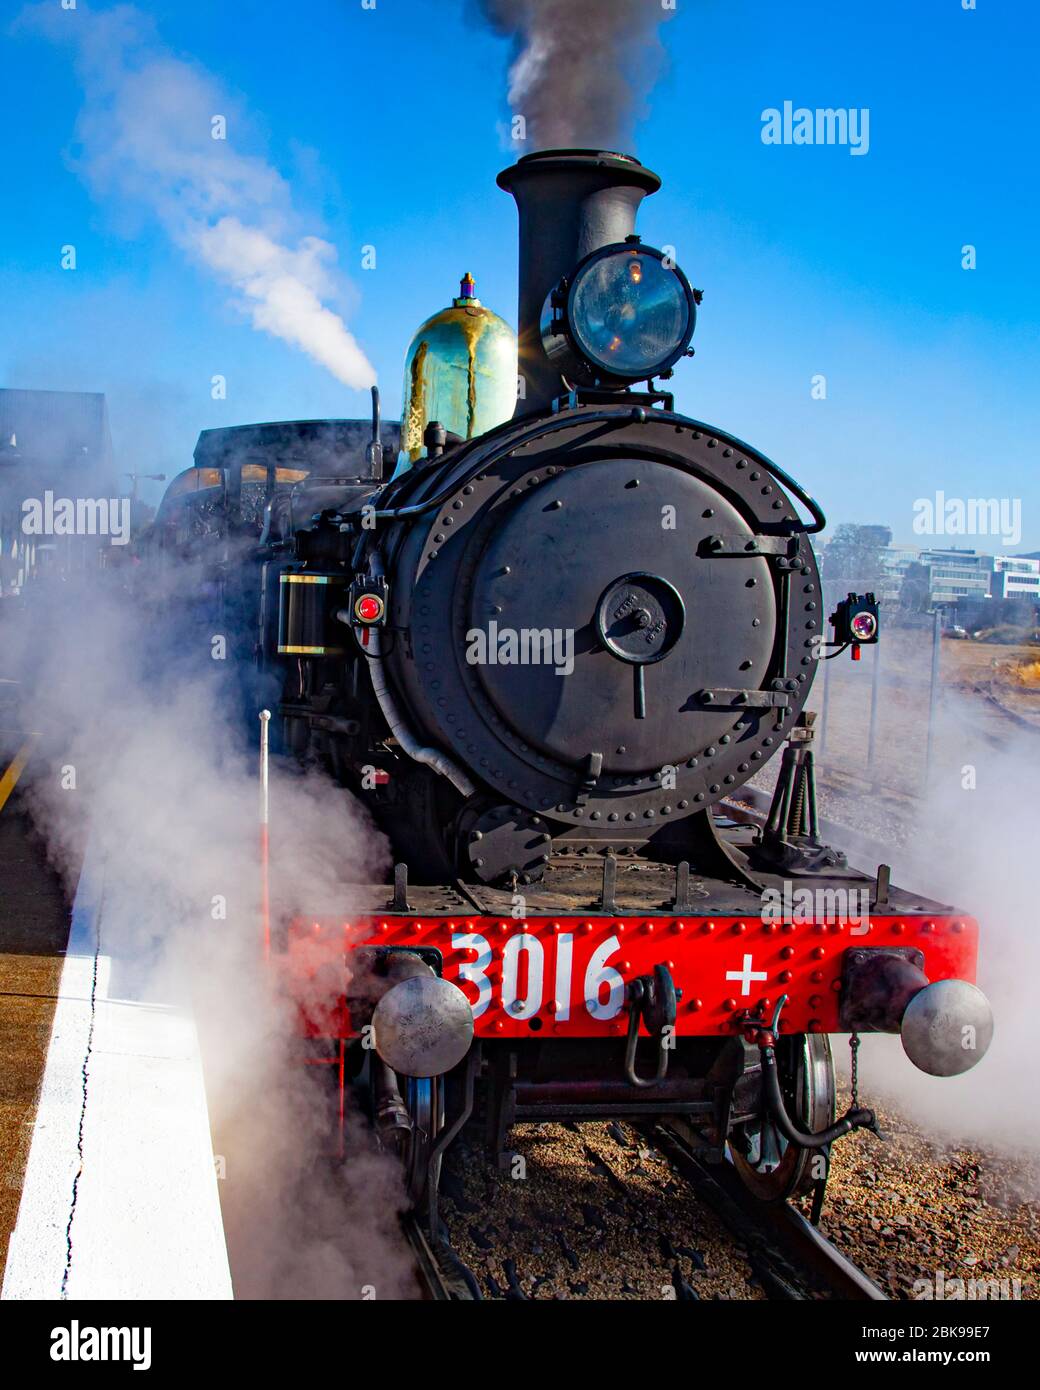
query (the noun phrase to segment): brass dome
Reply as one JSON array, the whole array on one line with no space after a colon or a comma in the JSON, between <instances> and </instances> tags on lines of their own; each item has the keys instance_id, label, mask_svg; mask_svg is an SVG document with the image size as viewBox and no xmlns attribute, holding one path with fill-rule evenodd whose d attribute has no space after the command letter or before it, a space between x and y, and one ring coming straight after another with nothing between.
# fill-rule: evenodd
<instances>
[{"instance_id":1,"label":"brass dome","mask_svg":"<svg viewBox=\"0 0 1040 1390\"><path fill-rule=\"evenodd\" d=\"M511 418L515 408L517 388L517 338L510 325L476 299L474 280L467 272L461 283L460 294L453 303L424 322L413 337L406 357L402 411L402 466L407 467L423 456L423 432L430 421L437 420L448 430L468 439L481 434Z\"/></svg>"}]
</instances>

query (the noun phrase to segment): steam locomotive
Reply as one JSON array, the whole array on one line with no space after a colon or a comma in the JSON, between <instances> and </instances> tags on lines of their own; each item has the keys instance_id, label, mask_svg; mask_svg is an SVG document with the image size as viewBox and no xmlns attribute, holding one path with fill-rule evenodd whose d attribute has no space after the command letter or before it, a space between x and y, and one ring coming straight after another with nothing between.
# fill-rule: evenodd
<instances>
[{"instance_id":1,"label":"steam locomotive","mask_svg":"<svg viewBox=\"0 0 1040 1390\"><path fill-rule=\"evenodd\" d=\"M829 1034L898 1031L911 1061L934 1076L964 1072L986 1052L993 1018L975 979L979 927L970 915L891 885L885 865L867 875L822 840L816 812L811 715L804 708L819 661L878 640L878 608L871 595L849 595L827 622L811 537L826 525L818 504L773 461L726 432L678 414L664 384L690 347L701 297L669 254L644 244L634 230L638 205L661 181L632 156L560 149L526 156L497 179L519 207L519 337L479 302L469 275L452 305L421 326L408 355L401 429L355 421L295 422L204 432L192 468L172 485L155 525L160 549L195 556L244 657L251 719L269 707L275 752L321 762L366 804L394 848L394 883L357 886L349 922L301 915L276 932L272 960L291 989L319 956L350 963L351 982L326 1010L301 1009L301 1035L335 1080L341 1108L360 1095L384 1143L400 1155L412 1200L434 1207L441 1156L466 1124L502 1157L516 1122L641 1116L665 1122L710 1160L730 1159L757 1199L775 1202L826 1180L810 1159L853 1128L877 1126L858 1100L838 1119ZM772 805L762 825L741 816L731 797L778 754L782 757Z\"/></svg>"}]
</instances>

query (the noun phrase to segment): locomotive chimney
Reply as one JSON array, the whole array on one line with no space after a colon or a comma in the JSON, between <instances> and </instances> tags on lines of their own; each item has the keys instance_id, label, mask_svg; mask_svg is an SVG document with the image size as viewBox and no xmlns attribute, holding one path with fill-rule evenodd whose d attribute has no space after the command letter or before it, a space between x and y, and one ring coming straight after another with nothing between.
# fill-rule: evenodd
<instances>
[{"instance_id":1,"label":"locomotive chimney","mask_svg":"<svg viewBox=\"0 0 1040 1390\"><path fill-rule=\"evenodd\" d=\"M498 175L497 183L515 197L519 218L519 295L518 299L519 373L523 385L514 416L522 416L549 406L565 389L559 373L549 362L542 347L541 316L546 296L588 253L633 235L637 209L644 196L660 188L660 178L631 156L591 150L548 150L527 155Z\"/></svg>"}]
</instances>

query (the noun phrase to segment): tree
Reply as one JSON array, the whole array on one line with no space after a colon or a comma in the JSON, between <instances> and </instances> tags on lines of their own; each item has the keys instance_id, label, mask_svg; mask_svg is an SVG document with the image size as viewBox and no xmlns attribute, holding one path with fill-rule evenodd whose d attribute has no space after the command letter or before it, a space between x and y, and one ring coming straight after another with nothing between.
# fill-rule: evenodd
<instances>
[{"instance_id":1,"label":"tree","mask_svg":"<svg viewBox=\"0 0 1040 1390\"><path fill-rule=\"evenodd\" d=\"M900 607L908 612L917 613L924 613L929 610L931 589L929 568L915 561L908 566L902 581L899 600Z\"/></svg>"},{"instance_id":2,"label":"tree","mask_svg":"<svg viewBox=\"0 0 1040 1390\"><path fill-rule=\"evenodd\" d=\"M891 543L892 533L889 527L881 525L861 525L853 523L840 523L822 553L821 570L822 578L832 594L837 594L839 590L861 593L880 591L883 576L882 551Z\"/></svg>"}]
</instances>

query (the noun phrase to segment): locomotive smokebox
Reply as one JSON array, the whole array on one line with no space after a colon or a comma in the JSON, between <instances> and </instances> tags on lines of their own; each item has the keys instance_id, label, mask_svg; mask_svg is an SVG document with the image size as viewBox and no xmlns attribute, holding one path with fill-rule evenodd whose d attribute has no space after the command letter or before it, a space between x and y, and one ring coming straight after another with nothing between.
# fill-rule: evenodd
<instances>
[{"instance_id":1,"label":"locomotive smokebox","mask_svg":"<svg viewBox=\"0 0 1040 1390\"><path fill-rule=\"evenodd\" d=\"M515 197L519 218L519 287L518 308L520 388L515 415L519 418L545 409L566 390L559 372L549 361L542 346L541 317L546 297L588 254L610 244L621 243L634 233L636 214L643 197L658 190L662 180L632 156L588 150L550 150L527 155L498 175L497 183Z\"/></svg>"}]
</instances>

